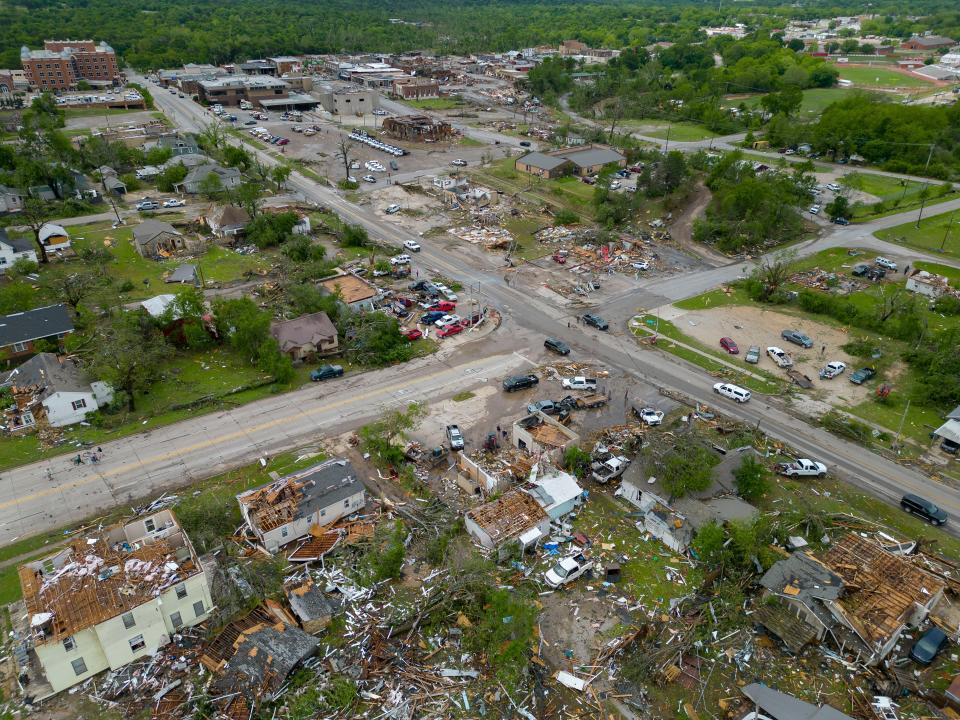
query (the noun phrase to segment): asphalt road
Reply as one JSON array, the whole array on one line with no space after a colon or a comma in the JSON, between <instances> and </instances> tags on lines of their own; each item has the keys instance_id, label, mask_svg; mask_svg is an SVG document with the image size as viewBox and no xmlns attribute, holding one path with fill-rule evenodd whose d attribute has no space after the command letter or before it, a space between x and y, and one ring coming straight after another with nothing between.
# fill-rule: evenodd
<instances>
[{"instance_id":1,"label":"asphalt road","mask_svg":"<svg viewBox=\"0 0 960 720\"><path fill-rule=\"evenodd\" d=\"M600 333L570 322L569 309L555 307L511 286L500 271L468 269L460 259L397 227L383 223L333 192L294 172L289 184L310 200L330 206L349 221L363 225L375 237L400 245L405 239L416 239L424 246L417 262L464 283L502 312L505 325L483 349L487 356L477 360L475 343L446 358L435 357L270 398L226 412L208 415L107 444L102 465L73 466L69 455L17 468L0 475L0 543L93 516L100 510L246 464L260 456L304 445L361 424L386 406L418 400L435 401L453 393L489 382L525 365L524 353L549 334L569 341L577 356L592 358L654 387L674 390L711 405L824 462L840 477L875 495L895 502L904 492L916 492L936 502L955 518L960 518L960 493L851 443L847 443L786 413L777 399L756 399L742 406L719 398L711 390L713 380L702 371L660 351L640 349L625 331ZM626 315L694 294L739 276L750 264L734 264L666 279L653 278L642 287L610 302L602 310ZM796 248L801 256L835 245L856 244L900 251L898 247L870 238L871 225L835 229L824 238ZM210 115L191 102L158 91L157 104L182 127L196 131ZM907 219L894 216L877 222L895 224ZM949 210L952 203L938 206L938 212Z\"/></svg>"}]
</instances>

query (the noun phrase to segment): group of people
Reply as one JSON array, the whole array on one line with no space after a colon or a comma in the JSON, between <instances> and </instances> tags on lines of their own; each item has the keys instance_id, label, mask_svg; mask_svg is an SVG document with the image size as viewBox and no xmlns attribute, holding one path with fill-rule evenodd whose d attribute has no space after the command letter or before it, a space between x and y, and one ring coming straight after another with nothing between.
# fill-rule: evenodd
<instances>
[{"instance_id":1,"label":"group of people","mask_svg":"<svg viewBox=\"0 0 960 720\"><path fill-rule=\"evenodd\" d=\"M79 465L84 464L88 461L93 464L97 464L101 461L103 454L102 447L97 446L96 451L86 452L77 455L73 460L73 465Z\"/></svg>"}]
</instances>

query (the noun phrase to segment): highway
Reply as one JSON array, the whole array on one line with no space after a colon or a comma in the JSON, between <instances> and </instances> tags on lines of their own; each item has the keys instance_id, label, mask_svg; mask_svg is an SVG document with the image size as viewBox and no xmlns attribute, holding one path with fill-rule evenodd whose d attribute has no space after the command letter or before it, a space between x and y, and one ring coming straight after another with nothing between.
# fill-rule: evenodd
<instances>
[{"instance_id":1,"label":"highway","mask_svg":"<svg viewBox=\"0 0 960 720\"><path fill-rule=\"evenodd\" d=\"M574 348L576 357L593 359L651 386L676 391L709 404L826 463L840 478L881 498L896 502L904 492L917 492L942 506L953 518L960 518L960 492L803 422L786 412L778 399L757 397L743 406L717 398L711 390L713 380L703 371L664 353L639 347L624 328L627 317L641 309L654 308L732 280L753 266L741 262L663 279L654 277L603 306L604 315L617 320L609 334L570 324L570 309L552 305L510 285L499 268L477 269L429 242L382 221L330 190L295 172L288 183L308 199L332 208L348 221L365 226L373 236L397 245L414 238L424 246L417 262L472 287L503 314L504 326L480 346L473 342L456 351L270 398L224 412L207 415L106 444L103 464L74 466L67 455L0 473L0 542L76 522L117 504L122 504L248 463L261 456L309 444L363 424L386 406L418 400L433 402L462 390L499 380L511 371L526 367L541 350L543 336L563 337ZM834 228L824 237L795 248L803 256L827 247L854 244L902 255L902 249L869 236L878 224ZM210 116L191 101L158 92L156 102L182 128L198 132ZM876 223L899 224L908 218L892 216ZM937 213L951 210L956 201L937 206ZM275 162L267 154L248 148L269 163ZM485 356L476 358L478 346Z\"/></svg>"}]
</instances>

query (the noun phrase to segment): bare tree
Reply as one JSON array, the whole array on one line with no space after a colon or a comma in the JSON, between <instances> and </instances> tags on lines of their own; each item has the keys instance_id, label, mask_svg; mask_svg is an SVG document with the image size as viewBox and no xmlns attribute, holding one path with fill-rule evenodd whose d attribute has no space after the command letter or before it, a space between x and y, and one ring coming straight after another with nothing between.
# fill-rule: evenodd
<instances>
[{"instance_id":1,"label":"bare tree","mask_svg":"<svg viewBox=\"0 0 960 720\"><path fill-rule=\"evenodd\" d=\"M220 149L226 145L226 130L222 123L216 122L211 122L206 125L200 134L200 140L202 144L215 149Z\"/></svg>"},{"instance_id":2,"label":"bare tree","mask_svg":"<svg viewBox=\"0 0 960 720\"><path fill-rule=\"evenodd\" d=\"M346 136L341 135L337 145L336 157L343 161L345 172L345 178L350 177L350 154L354 146Z\"/></svg>"},{"instance_id":3,"label":"bare tree","mask_svg":"<svg viewBox=\"0 0 960 720\"><path fill-rule=\"evenodd\" d=\"M791 267L796 257L795 251L786 251L764 257L761 263L754 271L753 277L762 284L761 300L766 301L773 297L777 292L787 281L791 274Z\"/></svg>"},{"instance_id":4,"label":"bare tree","mask_svg":"<svg viewBox=\"0 0 960 720\"><path fill-rule=\"evenodd\" d=\"M606 113L611 120L611 123L609 133L609 141L612 145L614 141L614 133L618 122L622 119L624 112L624 106L622 98L617 97L613 99L612 108Z\"/></svg>"},{"instance_id":5,"label":"bare tree","mask_svg":"<svg viewBox=\"0 0 960 720\"><path fill-rule=\"evenodd\" d=\"M20 216L25 222L24 223L33 231L35 242L39 251L41 263L48 263L49 259L47 253L46 248L40 240L40 230L51 218L52 214L51 209L45 202L37 198L27 198L24 203Z\"/></svg>"}]
</instances>

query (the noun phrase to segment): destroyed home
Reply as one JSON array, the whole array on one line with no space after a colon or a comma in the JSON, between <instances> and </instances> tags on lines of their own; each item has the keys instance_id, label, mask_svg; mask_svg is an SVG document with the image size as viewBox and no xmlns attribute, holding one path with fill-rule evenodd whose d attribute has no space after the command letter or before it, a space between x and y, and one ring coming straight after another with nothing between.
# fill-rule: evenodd
<instances>
[{"instance_id":1,"label":"destroyed home","mask_svg":"<svg viewBox=\"0 0 960 720\"><path fill-rule=\"evenodd\" d=\"M35 352L34 344L43 339L59 346L66 335L75 330L65 304L58 304L33 309L0 317L0 360L26 356Z\"/></svg>"},{"instance_id":2,"label":"destroyed home","mask_svg":"<svg viewBox=\"0 0 960 720\"><path fill-rule=\"evenodd\" d=\"M202 665L214 675L210 688L219 709L227 718L251 718L259 703L269 699L280 690L290 673L304 661L316 653L320 641L298 628L291 614L275 601L267 600L248 614L230 623L210 642L200 660Z\"/></svg>"},{"instance_id":3,"label":"destroyed home","mask_svg":"<svg viewBox=\"0 0 960 720\"><path fill-rule=\"evenodd\" d=\"M453 127L448 123L437 120L425 115L407 115L409 116L389 117L384 118L382 126L389 136L396 139L422 142L429 139L433 141L450 139L453 135Z\"/></svg>"},{"instance_id":4,"label":"destroyed home","mask_svg":"<svg viewBox=\"0 0 960 720\"><path fill-rule=\"evenodd\" d=\"M857 654L860 661L868 665L876 665L890 653L905 630L923 621L942 599L945 587L939 579L913 564L910 559L885 551L877 541L851 533L841 538L817 559L806 553L797 553L775 564L764 576L761 583L769 593L778 597L801 619L815 631L815 640L829 637L838 647ZM797 646L802 638L797 629L791 628L797 639L787 637L784 642ZM772 631L779 635L775 621Z\"/></svg>"},{"instance_id":5,"label":"destroyed home","mask_svg":"<svg viewBox=\"0 0 960 720\"><path fill-rule=\"evenodd\" d=\"M170 510L164 510L86 537L76 536L61 550L51 556L20 566L19 573L26 610L28 652L31 694L38 699L55 694L108 668L115 670L137 659L155 654L180 628L192 626L205 620L212 607L206 574L190 542Z\"/></svg>"},{"instance_id":6,"label":"destroyed home","mask_svg":"<svg viewBox=\"0 0 960 720\"><path fill-rule=\"evenodd\" d=\"M270 323L270 333L277 341L281 350L295 362L301 362L314 359L318 355L327 354L338 351L338 331L325 312L317 312L289 320Z\"/></svg>"},{"instance_id":7,"label":"destroyed home","mask_svg":"<svg viewBox=\"0 0 960 720\"><path fill-rule=\"evenodd\" d=\"M46 223L40 228L39 235L39 241L46 249L48 253L53 253L66 250L71 247L71 242L69 233L62 226L52 223Z\"/></svg>"},{"instance_id":8,"label":"destroyed home","mask_svg":"<svg viewBox=\"0 0 960 720\"><path fill-rule=\"evenodd\" d=\"M666 500L651 492L641 490L637 492L632 489L625 489L624 496L640 509L643 516L637 523L638 530L645 531L672 550L678 553L686 552L695 534L695 530L691 522L682 514L669 505Z\"/></svg>"},{"instance_id":9,"label":"destroyed home","mask_svg":"<svg viewBox=\"0 0 960 720\"><path fill-rule=\"evenodd\" d=\"M317 285L320 290L330 294L336 295L341 302L355 312L364 311L373 311L377 302L382 298L382 292L370 283L355 275L341 271L336 275L319 281Z\"/></svg>"},{"instance_id":10,"label":"destroyed home","mask_svg":"<svg viewBox=\"0 0 960 720\"><path fill-rule=\"evenodd\" d=\"M293 583L285 586L285 594L292 613L296 618L303 630L310 634L317 634L327 627L335 614L341 610L341 602L339 596L327 592L310 577L299 583Z\"/></svg>"},{"instance_id":11,"label":"destroyed home","mask_svg":"<svg viewBox=\"0 0 960 720\"><path fill-rule=\"evenodd\" d=\"M237 495L237 499L247 527L268 552L275 553L282 547L334 523L341 518L362 510L366 503L365 489L348 460L335 459L309 467Z\"/></svg>"},{"instance_id":12,"label":"destroyed home","mask_svg":"<svg viewBox=\"0 0 960 720\"><path fill-rule=\"evenodd\" d=\"M534 455L559 455L568 447L579 442L579 435L572 430L542 412L538 411L513 422L511 439L513 446Z\"/></svg>"},{"instance_id":13,"label":"destroyed home","mask_svg":"<svg viewBox=\"0 0 960 720\"><path fill-rule=\"evenodd\" d=\"M512 542L518 542L523 550L533 545L548 533L550 518L533 495L514 488L506 492L497 499L470 510L464 516L466 530L483 548L496 549Z\"/></svg>"},{"instance_id":14,"label":"destroyed home","mask_svg":"<svg viewBox=\"0 0 960 720\"><path fill-rule=\"evenodd\" d=\"M10 238L5 229L0 228L0 274L5 273L17 260L24 259L36 263L38 260L33 241L27 238Z\"/></svg>"},{"instance_id":15,"label":"destroyed home","mask_svg":"<svg viewBox=\"0 0 960 720\"><path fill-rule=\"evenodd\" d=\"M169 284L184 284L193 285L198 287L202 285L198 272L197 266L193 264L184 264L177 267L163 278L164 283Z\"/></svg>"},{"instance_id":16,"label":"destroyed home","mask_svg":"<svg viewBox=\"0 0 960 720\"><path fill-rule=\"evenodd\" d=\"M144 221L133 229L133 244L139 255L145 258L154 259L168 256L185 247L184 235L170 224L162 221L150 219Z\"/></svg>"},{"instance_id":17,"label":"destroyed home","mask_svg":"<svg viewBox=\"0 0 960 720\"><path fill-rule=\"evenodd\" d=\"M208 161L190 168L185 178L173 186L176 191L189 194L197 194L203 191L206 183L212 182L220 190L227 190L238 186L242 180L240 170L236 168L226 168ZM214 181L206 180L210 176L214 176L218 179Z\"/></svg>"},{"instance_id":18,"label":"destroyed home","mask_svg":"<svg viewBox=\"0 0 960 720\"><path fill-rule=\"evenodd\" d=\"M113 389L107 384L99 381L89 382L74 358L58 356L52 353L39 353L15 369L0 377L0 387L9 387L14 401L13 406L4 412L3 422L8 432L29 429L38 424L48 424L55 427L62 427L83 421L87 415L110 403L113 398Z\"/></svg>"},{"instance_id":19,"label":"destroyed home","mask_svg":"<svg viewBox=\"0 0 960 720\"><path fill-rule=\"evenodd\" d=\"M568 473L560 471L555 471L531 481L531 486L525 489L541 506L551 520L558 520L577 510L585 501L586 493L573 476Z\"/></svg>"},{"instance_id":20,"label":"destroyed home","mask_svg":"<svg viewBox=\"0 0 960 720\"><path fill-rule=\"evenodd\" d=\"M742 687L741 691L751 702L753 718L768 718L772 720L852 720L854 719L828 705L816 705L802 701L795 697L776 690L761 683L752 683Z\"/></svg>"},{"instance_id":21,"label":"destroyed home","mask_svg":"<svg viewBox=\"0 0 960 720\"><path fill-rule=\"evenodd\" d=\"M908 278L905 286L907 290L930 298L938 298L946 293L950 290L949 282L947 278L943 276L930 273L924 270L914 270Z\"/></svg>"}]
</instances>

